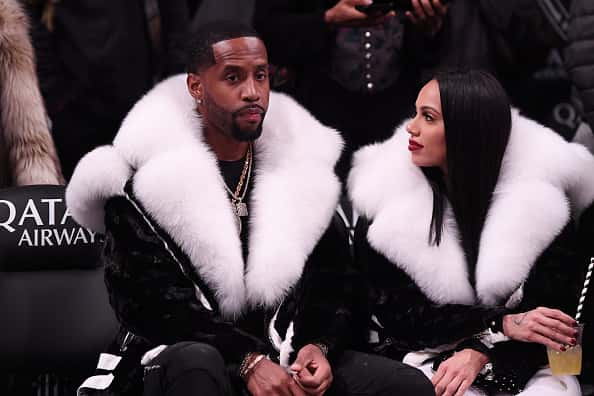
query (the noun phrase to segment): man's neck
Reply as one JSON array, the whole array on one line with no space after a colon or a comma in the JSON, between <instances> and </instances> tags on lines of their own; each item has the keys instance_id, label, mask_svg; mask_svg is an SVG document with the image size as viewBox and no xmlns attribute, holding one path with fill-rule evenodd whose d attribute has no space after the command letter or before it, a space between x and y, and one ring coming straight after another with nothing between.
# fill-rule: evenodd
<instances>
[{"instance_id":1,"label":"man's neck","mask_svg":"<svg viewBox=\"0 0 594 396\"><path fill-rule=\"evenodd\" d=\"M225 161L236 161L242 159L246 154L249 142L239 141L211 127L206 127L204 131L204 139L214 152L218 160Z\"/></svg>"}]
</instances>

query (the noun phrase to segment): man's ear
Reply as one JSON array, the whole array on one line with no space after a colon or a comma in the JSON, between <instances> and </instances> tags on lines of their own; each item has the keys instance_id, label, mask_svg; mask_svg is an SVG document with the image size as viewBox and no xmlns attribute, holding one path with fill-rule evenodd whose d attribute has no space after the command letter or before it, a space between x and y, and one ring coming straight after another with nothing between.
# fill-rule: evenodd
<instances>
[{"instance_id":1,"label":"man's ear","mask_svg":"<svg viewBox=\"0 0 594 396\"><path fill-rule=\"evenodd\" d=\"M203 98L203 92L200 74L188 73L187 78L187 85L188 91L193 98L197 101L201 101Z\"/></svg>"}]
</instances>

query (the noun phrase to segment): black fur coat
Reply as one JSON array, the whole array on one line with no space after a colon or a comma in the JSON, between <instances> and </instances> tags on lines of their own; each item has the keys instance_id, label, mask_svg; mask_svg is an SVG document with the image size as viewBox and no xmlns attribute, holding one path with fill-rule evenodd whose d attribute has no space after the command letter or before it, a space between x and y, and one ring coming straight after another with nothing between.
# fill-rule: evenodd
<instances>
[{"instance_id":1,"label":"black fur coat","mask_svg":"<svg viewBox=\"0 0 594 396\"><path fill-rule=\"evenodd\" d=\"M123 327L145 342L144 350L129 349L137 354L151 347L185 341L200 341L216 346L228 365L238 364L247 352L265 352L285 367L291 364L298 350L307 343L322 342L329 347L331 361L350 341L353 329L352 293L356 274L349 269L350 259L346 240L332 224L341 186L332 170L343 144L337 132L323 126L288 96L272 93L262 135L254 144L255 165L253 178L254 186L249 198L249 238L247 259L243 259L241 243L215 156L201 139L200 118L195 116L193 99L186 93L185 76L176 76L158 85L132 109L112 145L98 148L84 157L78 165L67 190L66 200L73 217L80 223L106 235L103 257L111 303Z\"/></svg>"}]
</instances>

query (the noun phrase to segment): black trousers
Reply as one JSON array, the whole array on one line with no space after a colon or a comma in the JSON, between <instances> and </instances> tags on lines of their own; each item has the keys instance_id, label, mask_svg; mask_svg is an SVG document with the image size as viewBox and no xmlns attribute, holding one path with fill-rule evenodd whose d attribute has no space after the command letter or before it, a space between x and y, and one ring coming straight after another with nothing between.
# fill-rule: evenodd
<instances>
[{"instance_id":1,"label":"black trousers","mask_svg":"<svg viewBox=\"0 0 594 396\"><path fill-rule=\"evenodd\" d=\"M162 395L167 396L188 395L231 396L248 395L240 380L234 373L237 367L227 367L218 351L210 345L191 342L184 342L168 347L145 369L144 386L144 396L153 396ZM346 351L343 355L333 366L334 381L326 396L397 396L402 395L427 396L434 395L433 386L423 373L416 369L399 362L379 356L353 351Z\"/></svg>"}]
</instances>

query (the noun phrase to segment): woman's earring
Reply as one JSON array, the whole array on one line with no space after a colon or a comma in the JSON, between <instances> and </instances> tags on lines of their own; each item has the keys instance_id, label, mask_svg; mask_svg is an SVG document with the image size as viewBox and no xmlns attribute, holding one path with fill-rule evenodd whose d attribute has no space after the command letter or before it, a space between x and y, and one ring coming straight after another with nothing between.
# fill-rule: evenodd
<instances>
[{"instance_id":1,"label":"woman's earring","mask_svg":"<svg viewBox=\"0 0 594 396\"><path fill-rule=\"evenodd\" d=\"M198 100L197 98L197 102L200 106L203 102L203 100L199 98Z\"/></svg>"}]
</instances>

